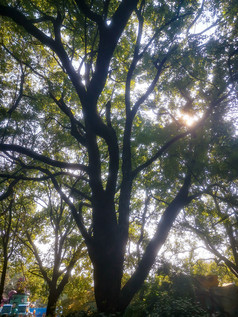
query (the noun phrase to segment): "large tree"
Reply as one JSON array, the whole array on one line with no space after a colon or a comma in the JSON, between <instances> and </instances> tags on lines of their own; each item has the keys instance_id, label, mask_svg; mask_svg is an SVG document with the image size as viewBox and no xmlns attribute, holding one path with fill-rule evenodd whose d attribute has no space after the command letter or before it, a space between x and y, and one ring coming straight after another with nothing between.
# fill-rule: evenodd
<instances>
[{"instance_id":1,"label":"large tree","mask_svg":"<svg viewBox=\"0 0 238 317\"><path fill-rule=\"evenodd\" d=\"M213 187L206 169L211 159L209 151L200 151L207 142L206 136L212 135L215 126L228 113L234 102L237 76L236 72L237 46L234 40L236 33L236 4L219 1L195 1L109 0L7 1L1 0L1 70L2 74L1 119L1 177L5 182L22 180L28 182L50 180L64 201L69 207L85 242L94 270L94 285L96 302L99 311L107 312L124 311L148 274L179 212L195 198L202 194L201 185ZM133 218L141 219L142 235L147 222L143 216L143 192L151 191L150 205L146 210L155 209L153 238L146 242L145 250L130 277L122 282L126 250ZM139 250L143 234L137 244Z\"/></svg>"}]
</instances>

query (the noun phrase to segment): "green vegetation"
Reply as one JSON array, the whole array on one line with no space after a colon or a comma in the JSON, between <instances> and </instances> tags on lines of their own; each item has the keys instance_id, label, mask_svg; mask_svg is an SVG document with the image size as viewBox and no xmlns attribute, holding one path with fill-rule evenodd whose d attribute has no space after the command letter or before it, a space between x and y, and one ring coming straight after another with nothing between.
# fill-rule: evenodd
<instances>
[{"instance_id":1,"label":"green vegetation","mask_svg":"<svg viewBox=\"0 0 238 317\"><path fill-rule=\"evenodd\" d=\"M221 280L237 281L238 267L237 231L238 121L237 110L238 48L237 15L238 7L236 1L160 0L0 0L0 235L1 278L0 296L15 273L26 276L34 299L40 298L47 305L47 315L54 316L56 307L62 306L66 315L81 310L88 310L103 314L125 313L130 303L134 304L147 278L154 274L164 257L169 256L172 264L179 260L179 252L184 252L183 272L192 275L196 270L196 249L202 245L212 254L213 260L205 265L201 258L201 267L218 264L214 271L222 272ZM182 314L186 310L198 309L184 298L178 298L175 291L158 288L150 306L150 292L148 287L144 309L151 309L151 314Z\"/></svg>"}]
</instances>

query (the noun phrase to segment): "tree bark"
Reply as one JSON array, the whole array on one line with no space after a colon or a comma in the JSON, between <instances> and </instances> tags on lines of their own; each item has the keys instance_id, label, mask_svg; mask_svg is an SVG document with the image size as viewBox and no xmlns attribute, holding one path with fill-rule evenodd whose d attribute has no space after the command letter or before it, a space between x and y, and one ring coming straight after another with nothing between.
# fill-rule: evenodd
<instances>
[{"instance_id":1,"label":"tree bark","mask_svg":"<svg viewBox=\"0 0 238 317\"><path fill-rule=\"evenodd\" d=\"M94 268L94 281L95 297L98 309L101 312L116 312L118 300L120 295L121 283L123 272L123 268L124 254L121 240L119 236L118 224L116 219L115 208L112 197L111 197L105 193L95 207L94 214L93 249L89 252Z\"/></svg>"},{"instance_id":2,"label":"tree bark","mask_svg":"<svg viewBox=\"0 0 238 317\"><path fill-rule=\"evenodd\" d=\"M95 296L97 307L99 312L111 313L115 313L117 310L121 287L121 281L123 273L123 258L114 251L110 253L107 247L105 252L100 254L98 260L94 264L94 282Z\"/></svg>"},{"instance_id":3,"label":"tree bark","mask_svg":"<svg viewBox=\"0 0 238 317\"><path fill-rule=\"evenodd\" d=\"M56 288L51 288L50 291L48 298L47 308L46 312L46 316L52 317L56 315L56 305L59 297L59 293L57 292Z\"/></svg>"},{"instance_id":4,"label":"tree bark","mask_svg":"<svg viewBox=\"0 0 238 317\"><path fill-rule=\"evenodd\" d=\"M6 215L5 221L7 220L6 226L3 230L1 240L2 238L3 257L3 264L1 276L0 291L0 300L2 299L4 288L5 281L8 264L9 257L11 253L11 251L8 255L8 248L10 239L10 235L12 222L12 212L13 200L12 198L8 207L9 215L9 216Z\"/></svg>"},{"instance_id":5,"label":"tree bark","mask_svg":"<svg viewBox=\"0 0 238 317\"><path fill-rule=\"evenodd\" d=\"M4 258L2 271L1 275L0 290L0 302L1 300L2 298L3 300L3 294L5 281L7 269L8 263L8 257L4 255Z\"/></svg>"}]
</instances>

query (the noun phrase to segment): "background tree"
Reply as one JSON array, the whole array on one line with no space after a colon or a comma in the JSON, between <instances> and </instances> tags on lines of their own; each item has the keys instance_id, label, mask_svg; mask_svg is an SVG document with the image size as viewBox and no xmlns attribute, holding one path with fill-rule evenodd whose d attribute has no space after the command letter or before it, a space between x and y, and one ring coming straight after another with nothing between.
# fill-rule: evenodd
<instances>
[{"instance_id":1,"label":"background tree","mask_svg":"<svg viewBox=\"0 0 238 317\"><path fill-rule=\"evenodd\" d=\"M70 210L85 242L94 270L94 289L98 310L104 312L123 312L143 283L168 235L177 216L181 210L203 194L206 187L210 189L215 185L208 171L212 153L208 141L217 123L225 117L229 120L229 114L236 97L236 63L237 49L234 39L236 32L235 4L221 1L141 1L137 0L109 1L23 1L19 2L2 0L0 7L1 17L1 50L3 58L1 63L3 91L1 99L3 106L1 114L1 178L10 180L41 181L50 180ZM140 247L142 236L137 241L139 259L129 278L122 283L127 244L136 218L141 220L140 231L145 232L143 216L145 212L143 194L148 188L149 183L151 194L150 208L154 210L154 225L150 239L144 242L144 253ZM196 26L207 25L196 33Z\"/></svg>"},{"instance_id":2,"label":"background tree","mask_svg":"<svg viewBox=\"0 0 238 317\"><path fill-rule=\"evenodd\" d=\"M2 215L1 216L1 229L0 233L1 241L1 272L0 293L0 298L2 299L7 270L8 262L10 255L11 257L12 250L10 246L10 241L12 230L11 232L12 212L13 199L11 199L11 200L8 204L1 202ZM15 240L14 237L12 242L16 241ZM8 210L3 210L3 209L7 209ZM8 250L11 249L10 251Z\"/></svg>"},{"instance_id":3,"label":"background tree","mask_svg":"<svg viewBox=\"0 0 238 317\"><path fill-rule=\"evenodd\" d=\"M48 289L48 297L46 314L51 316L55 315L56 305L58 300L70 278L72 270L75 264L85 251L75 223L64 202L59 198L55 194L49 186L45 191L45 197L41 195L40 202L42 210L33 212L25 210L22 220L22 230L24 235L22 242L33 256L35 260L29 268L29 272L44 279ZM35 199L37 199L37 191L42 194L42 190L35 191Z\"/></svg>"},{"instance_id":4,"label":"background tree","mask_svg":"<svg viewBox=\"0 0 238 317\"><path fill-rule=\"evenodd\" d=\"M72 276L69 281L65 287L61 297L58 303L62 310L63 315L69 315L81 312L91 312L91 313L96 311L96 307L93 289L92 270L90 266L90 262L86 256L85 258L81 258L74 268L73 273L72 271Z\"/></svg>"},{"instance_id":5,"label":"background tree","mask_svg":"<svg viewBox=\"0 0 238 317\"><path fill-rule=\"evenodd\" d=\"M19 230L19 223L17 215L16 207L15 194L6 199L0 202L0 251L1 267L0 265L1 270L0 291L0 300L3 297L4 289L7 273L9 262L13 255L16 253L19 246L18 234Z\"/></svg>"},{"instance_id":6,"label":"background tree","mask_svg":"<svg viewBox=\"0 0 238 317\"><path fill-rule=\"evenodd\" d=\"M182 224L183 226L195 234L205 244L205 248L214 255L217 261L224 264L237 279L238 275L237 273L238 269L237 236L237 207L233 205L233 206L224 202L218 202L218 199L215 194L215 197L206 199L206 205L199 204L192 210L198 212L195 215L194 223L191 219L189 223L185 220ZM230 189L229 196L232 190ZM199 213L196 209L198 207Z\"/></svg>"}]
</instances>

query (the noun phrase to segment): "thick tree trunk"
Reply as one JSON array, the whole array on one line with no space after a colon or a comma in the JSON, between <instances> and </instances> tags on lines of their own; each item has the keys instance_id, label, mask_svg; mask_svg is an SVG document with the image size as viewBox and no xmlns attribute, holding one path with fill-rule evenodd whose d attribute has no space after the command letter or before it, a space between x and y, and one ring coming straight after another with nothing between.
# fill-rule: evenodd
<instances>
[{"instance_id":1,"label":"thick tree trunk","mask_svg":"<svg viewBox=\"0 0 238 317\"><path fill-rule=\"evenodd\" d=\"M53 277L51 282L49 285L49 292L48 301L47 305L46 316L52 317L56 315L56 305L58 300L61 293L59 291L57 287L57 278L55 277Z\"/></svg>"},{"instance_id":2,"label":"thick tree trunk","mask_svg":"<svg viewBox=\"0 0 238 317\"><path fill-rule=\"evenodd\" d=\"M56 306L58 299L59 296L57 291L54 289L55 290L50 290L50 291L48 299L46 314L46 316L52 317L56 315Z\"/></svg>"},{"instance_id":3,"label":"thick tree trunk","mask_svg":"<svg viewBox=\"0 0 238 317\"><path fill-rule=\"evenodd\" d=\"M102 256L101 261L95 264L94 266L95 300L96 298L97 307L99 312L112 313L117 312L118 302L120 296L121 282L123 270L122 269L122 260L116 255L111 254L105 255L105 252Z\"/></svg>"},{"instance_id":4,"label":"thick tree trunk","mask_svg":"<svg viewBox=\"0 0 238 317\"><path fill-rule=\"evenodd\" d=\"M94 202L93 218L93 237L92 248L89 253L94 269L94 288L97 307L99 312L111 313L116 312L118 300L120 295L121 285L121 281L123 273L123 268L124 254L117 221L113 197L102 191L100 193L96 193L96 198Z\"/></svg>"}]
</instances>

